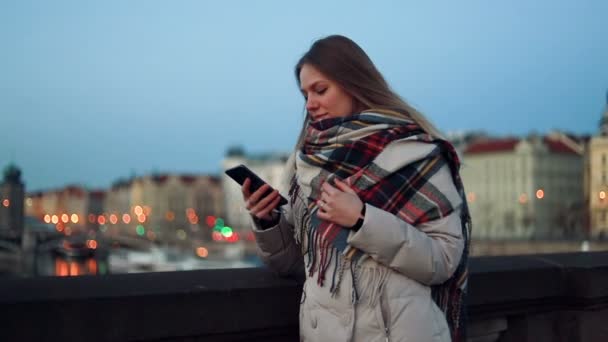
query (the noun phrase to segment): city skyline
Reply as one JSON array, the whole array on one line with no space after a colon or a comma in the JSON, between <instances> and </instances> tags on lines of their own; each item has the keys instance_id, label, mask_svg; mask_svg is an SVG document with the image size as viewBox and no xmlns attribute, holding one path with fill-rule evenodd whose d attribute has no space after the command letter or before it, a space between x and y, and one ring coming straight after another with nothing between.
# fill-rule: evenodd
<instances>
[{"instance_id":1,"label":"city skyline","mask_svg":"<svg viewBox=\"0 0 608 342\"><path fill-rule=\"evenodd\" d=\"M24 2L0 5L0 35L7 53L0 56L0 126L3 138L0 144L0 166L13 161L21 168L28 191L79 184L92 188L108 188L116 179L155 172L173 172L219 174L221 161L228 147L238 143L249 152L269 151L286 152L293 147L303 115L303 102L293 78L293 65L314 39L333 33L348 35L364 48L396 91L425 114L443 131L483 130L494 135L525 135L530 132L546 133L555 129L581 134L596 134L606 99L608 84L608 49L603 42L608 30L603 23L608 4L601 1L570 2L566 1L513 2L506 4L487 4L478 1L450 4L393 3L385 1L369 4L307 2L303 9L273 1L251 4L231 0L218 5L184 1L178 5L152 1L92 4Z\"/></svg>"}]
</instances>

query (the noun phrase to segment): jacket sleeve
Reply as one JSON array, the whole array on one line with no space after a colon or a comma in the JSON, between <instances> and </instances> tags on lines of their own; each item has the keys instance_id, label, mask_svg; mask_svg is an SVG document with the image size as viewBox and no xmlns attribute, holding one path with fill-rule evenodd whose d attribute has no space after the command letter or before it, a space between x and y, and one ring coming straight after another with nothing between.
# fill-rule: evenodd
<instances>
[{"instance_id":1,"label":"jacket sleeve","mask_svg":"<svg viewBox=\"0 0 608 342\"><path fill-rule=\"evenodd\" d=\"M461 202L453 195L457 193L448 168L444 167L435 175L433 180L447 196L455 199L458 205L452 213L442 218L424 223L415 227L390 213L370 205L366 203L366 212L363 224L358 231L349 233L348 243L370 255L376 261L410 278L427 285L439 284L449 279L456 269L460 261L464 247L461 224L460 213Z\"/></svg>"},{"instance_id":2,"label":"jacket sleeve","mask_svg":"<svg viewBox=\"0 0 608 342\"><path fill-rule=\"evenodd\" d=\"M294 276L299 277L304 274L304 260L302 256L299 244L296 243L293 232L293 223L289 221L291 210L285 210L281 212L279 221L276 225L263 229L255 219L253 222L253 231L256 239L257 247L257 254L267 266L282 276Z\"/></svg>"}]
</instances>

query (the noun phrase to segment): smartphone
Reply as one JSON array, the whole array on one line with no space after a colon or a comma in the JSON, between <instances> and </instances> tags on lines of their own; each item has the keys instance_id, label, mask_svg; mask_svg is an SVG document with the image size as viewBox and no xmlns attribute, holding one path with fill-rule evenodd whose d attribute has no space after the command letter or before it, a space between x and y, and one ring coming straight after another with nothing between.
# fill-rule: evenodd
<instances>
[{"instance_id":1,"label":"smartphone","mask_svg":"<svg viewBox=\"0 0 608 342\"><path fill-rule=\"evenodd\" d=\"M244 165L241 164L235 167L229 169L224 172L239 184L243 185L244 181L248 178L250 179L250 192L253 193L262 186L267 183L258 176L252 171ZM287 204L289 202L283 196L279 194L280 198L279 205L280 206ZM265 196L269 195L273 190L271 186L264 195Z\"/></svg>"}]
</instances>

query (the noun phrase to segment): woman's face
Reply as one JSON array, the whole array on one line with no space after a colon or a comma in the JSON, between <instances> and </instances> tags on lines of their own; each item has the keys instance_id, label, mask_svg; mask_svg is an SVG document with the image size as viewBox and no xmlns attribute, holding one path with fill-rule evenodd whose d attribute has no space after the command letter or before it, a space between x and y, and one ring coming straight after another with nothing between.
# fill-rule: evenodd
<instances>
[{"instance_id":1,"label":"woman's face","mask_svg":"<svg viewBox=\"0 0 608 342\"><path fill-rule=\"evenodd\" d=\"M355 111L355 103L354 98L345 91L335 82L325 76L313 66L309 64L304 64L300 71L300 87L303 95L306 100L306 108L313 121L316 121L329 118L344 117L352 115Z\"/></svg>"}]
</instances>

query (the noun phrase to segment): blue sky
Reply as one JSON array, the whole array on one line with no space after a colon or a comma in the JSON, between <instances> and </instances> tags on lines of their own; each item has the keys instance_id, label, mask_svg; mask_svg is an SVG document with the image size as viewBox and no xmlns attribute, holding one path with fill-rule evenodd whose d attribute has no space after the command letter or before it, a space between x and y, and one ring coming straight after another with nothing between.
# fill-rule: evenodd
<instances>
[{"instance_id":1,"label":"blue sky","mask_svg":"<svg viewBox=\"0 0 608 342\"><path fill-rule=\"evenodd\" d=\"M221 160L228 146L241 143L249 152L290 151L303 116L303 101L293 78L293 65L315 39L334 33L347 35L363 47L397 92L426 115L444 131L483 130L499 135L516 135L560 129L578 133L596 133L608 88L608 1L398 1L151 1L5 1L0 2L0 168L13 159L22 169L28 190L46 189L75 183L91 187L106 187L120 177L153 172L219 173Z\"/></svg>"}]
</instances>

